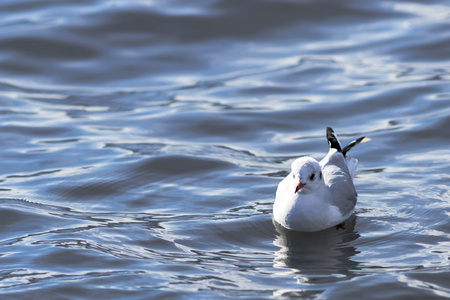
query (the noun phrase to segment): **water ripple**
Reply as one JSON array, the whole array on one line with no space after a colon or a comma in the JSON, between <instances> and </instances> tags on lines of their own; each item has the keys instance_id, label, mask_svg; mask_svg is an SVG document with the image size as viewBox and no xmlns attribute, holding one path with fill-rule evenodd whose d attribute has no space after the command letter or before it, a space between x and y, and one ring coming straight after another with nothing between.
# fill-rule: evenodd
<instances>
[{"instance_id":1,"label":"water ripple","mask_svg":"<svg viewBox=\"0 0 450 300\"><path fill-rule=\"evenodd\" d=\"M203 0L188 4L182 1L67 1L61 2L20 0L0 3L0 129L2 166L0 170L0 288L3 294L15 299L42 298L237 298L267 298L292 297L350 299L362 291L376 298L448 298L449 225L448 156L449 120L448 5L440 0L425 4L403 1L380 2L292 1L239 1ZM271 213L275 189L295 158L305 154L321 160L328 150L324 127L333 126L344 143L363 135L372 139L352 150L360 165L354 182L359 195L356 211L343 230L332 229L312 234L293 233L272 223Z\"/></svg>"}]
</instances>

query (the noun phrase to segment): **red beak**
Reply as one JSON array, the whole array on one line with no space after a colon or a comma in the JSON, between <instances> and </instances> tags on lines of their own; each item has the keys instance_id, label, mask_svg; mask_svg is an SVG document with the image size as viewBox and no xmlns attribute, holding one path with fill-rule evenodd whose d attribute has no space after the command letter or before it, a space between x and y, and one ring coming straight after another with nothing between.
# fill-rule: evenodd
<instances>
[{"instance_id":1,"label":"red beak","mask_svg":"<svg viewBox=\"0 0 450 300\"><path fill-rule=\"evenodd\" d=\"M304 184L299 181L299 182L296 187L295 192L296 193L302 188L306 185Z\"/></svg>"}]
</instances>

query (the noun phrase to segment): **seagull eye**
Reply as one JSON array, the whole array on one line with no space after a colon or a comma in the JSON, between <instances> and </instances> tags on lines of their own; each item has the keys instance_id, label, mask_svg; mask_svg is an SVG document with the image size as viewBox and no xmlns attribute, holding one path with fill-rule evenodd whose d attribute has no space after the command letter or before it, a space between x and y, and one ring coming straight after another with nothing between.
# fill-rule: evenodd
<instances>
[{"instance_id":1,"label":"seagull eye","mask_svg":"<svg viewBox=\"0 0 450 300\"><path fill-rule=\"evenodd\" d=\"M310 180L314 180L315 176L315 173L314 173L310 175Z\"/></svg>"}]
</instances>

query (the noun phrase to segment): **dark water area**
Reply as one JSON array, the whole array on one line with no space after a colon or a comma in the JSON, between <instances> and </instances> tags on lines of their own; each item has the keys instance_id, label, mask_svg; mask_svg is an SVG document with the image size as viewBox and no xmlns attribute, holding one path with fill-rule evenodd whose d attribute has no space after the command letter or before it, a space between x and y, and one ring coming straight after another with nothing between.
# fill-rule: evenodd
<instances>
[{"instance_id":1,"label":"dark water area","mask_svg":"<svg viewBox=\"0 0 450 300\"><path fill-rule=\"evenodd\" d=\"M448 1L204 0L189 2L176 0L92 1L5 0L0 3L0 299L233 299L237 298L378 299L429 299L450 298L450 8ZM306 154L320 160L328 150L324 127L332 126L345 143L365 134L372 141L356 146L351 154L360 160L355 182L358 193L357 209L344 228L306 234L285 230L272 223L272 209L276 188L295 158Z\"/></svg>"}]
</instances>

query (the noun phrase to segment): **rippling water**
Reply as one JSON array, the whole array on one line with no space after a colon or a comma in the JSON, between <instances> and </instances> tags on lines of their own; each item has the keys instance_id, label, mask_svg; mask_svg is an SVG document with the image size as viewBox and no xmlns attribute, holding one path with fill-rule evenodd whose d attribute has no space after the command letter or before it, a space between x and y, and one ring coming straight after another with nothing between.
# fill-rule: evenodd
<instances>
[{"instance_id":1,"label":"rippling water","mask_svg":"<svg viewBox=\"0 0 450 300\"><path fill-rule=\"evenodd\" d=\"M0 3L0 156L2 160L0 171L0 291L2 298L35 299L97 298L101 299L198 298L320 298L413 299L450 298L450 179L450 7L446 1L383 1L201 0L189 5L184 1L89 1L7 0ZM345 142L365 134L373 140L351 150L360 163L355 182L359 197L355 215L347 222L346 229L304 234L284 230L272 224L271 213L276 187L295 157L307 154L319 159L326 153L325 126L332 126Z\"/></svg>"}]
</instances>

